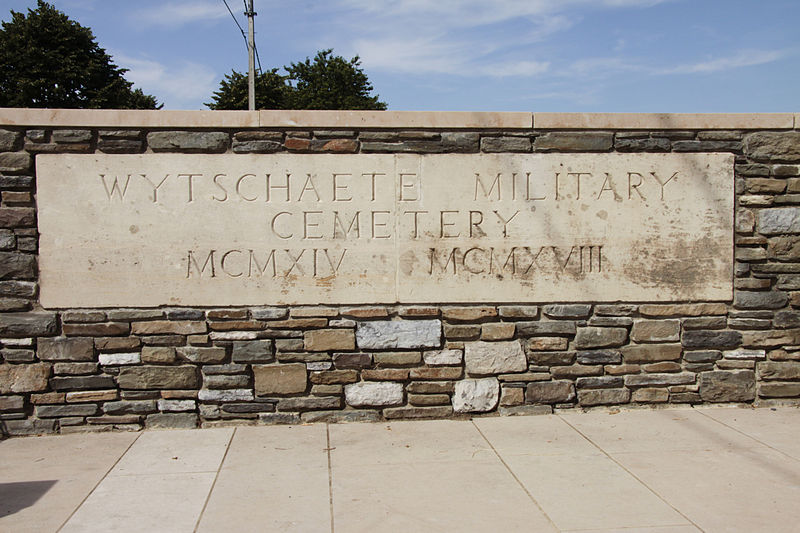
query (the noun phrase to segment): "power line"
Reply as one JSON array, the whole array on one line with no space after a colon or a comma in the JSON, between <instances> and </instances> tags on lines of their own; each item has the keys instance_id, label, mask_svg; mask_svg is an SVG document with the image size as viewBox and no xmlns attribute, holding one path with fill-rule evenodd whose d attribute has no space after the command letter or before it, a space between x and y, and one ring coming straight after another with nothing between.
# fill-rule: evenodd
<instances>
[{"instance_id":1,"label":"power line","mask_svg":"<svg viewBox=\"0 0 800 533\"><path fill-rule=\"evenodd\" d=\"M223 0L223 2L228 10L235 23L239 29L246 44L247 44L247 37L244 30L243 29L236 18L227 2L227 0Z\"/></svg>"}]
</instances>

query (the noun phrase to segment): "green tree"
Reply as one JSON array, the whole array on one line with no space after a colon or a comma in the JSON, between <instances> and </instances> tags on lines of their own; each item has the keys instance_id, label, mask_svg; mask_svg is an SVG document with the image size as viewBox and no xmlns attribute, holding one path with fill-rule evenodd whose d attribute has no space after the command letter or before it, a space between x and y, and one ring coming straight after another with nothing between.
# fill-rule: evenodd
<instances>
[{"instance_id":1,"label":"green tree","mask_svg":"<svg viewBox=\"0 0 800 533\"><path fill-rule=\"evenodd\" d=\"M132 90L132 83L123 78L126 70L114 64L111 57L97 43L91 30L71 20L49 3L39 0L36 9L29 9L27 15L11 10L11 21L2 23L0 31L0 107L94 108L151 109L159 107L154 96L144 94L140 89Z\"/></svg>"},{"instance_id":2,"label":"green tree","mask_svg":"<svg viewBox=\"0 0 800 533\"><path fill-rule=\"evenodd\" d=\"M340 56L334 56L332 48L318 52L312 61L308 58L304 61L284 67L288 73L289 80L294 82L290 95L290 104L293 109L371 110L384 110L388 107L385 102L379 101L379 97L370 95L373 87L360 65L360 60L357 55L348 61Z\"/></svg>"},{"instance_id":3,"label":"green tree","mask_svg":"<svg viewBox=\"0 0 800 533\"><path fill-rule=\"evenodd\" d=\"M212 110L248 110L248 75L232 70L231 74L226 74L220 85L219 90L213 93L211 103L204 104ZM285 82L285 78L277 73L278 68L257 74L255 78L255 103L256 109L285 109L287 105L287 92L288 88Z\"/></svg>"},{"instance_id":4,"label":"green tree","mask_svg":"<svg viewBox=\"0 0 800 533\"><path fill-rule=\"evenodd\" d=\"M348 61L339 56L334 56L332 49L319 51L313 60L307 59L284 68L288 76L281 76L276 69L258 74L255 81L256 109L317 109L340 110L386 110L386 104L370 94L373 88L362 68L358 56ZM212 110L248 110L248 76L234 70L221 81L219 89L213 93L212 102L204 104Z\"/></svg>"}]
</instances>

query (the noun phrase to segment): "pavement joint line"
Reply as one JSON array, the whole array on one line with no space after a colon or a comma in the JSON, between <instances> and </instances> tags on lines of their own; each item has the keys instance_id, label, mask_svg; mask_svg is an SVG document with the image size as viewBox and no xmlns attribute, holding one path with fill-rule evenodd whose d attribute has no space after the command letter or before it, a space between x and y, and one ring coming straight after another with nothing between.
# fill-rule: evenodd
<instances>
[{"instance_id":1,"label":"pavement joint line","mask_svg":"<svg viewBox=\"0 0 800 533\"><path fill-rule=\"evenodd\" d=\"M74 515L95 491L103 481L107 478L110 473L138 440L144 432L140 431L136 437L119 456L100 479L89 492L73 510L60 526L56 529L56 533L60 532L71 519Z\"/></svg>"},{"instance_id":2,"label":"pavement joint line","mask_svg":"<svg viewBox=\"0 0 800 533\"><path fill-rule=\"evenodd\" d=\"M227 457L233 439L237 431L237 427L234 427L226 447L225 451L217 469L214 479L206 497L202 508L193 529L193 533L196 533L198 529L203 516L209 502L219 476L222 467Z\"/></svg>"},{"instance_id":3,"label":"pavement joint line","mask_svg":"<svg viewBox=\"0 0 800 533\"><path fill-rule=\"evenodd\" d=\"M697 412L707 418L717 423L742 435L747 437L756 442L793 460L800 461L800 458L795 457L781 450L776 448L765 442L737 428L708 415L704 411L706 409L693 409Z\"/></svg>"},{"instance_id":4,"label":"pavement joint line","mask_svg":"<svg viewBox=\"0 0 800 533\"><path fill-rule=\"evenodd\" d=\"M509 473L526 494L556 531L563 531L557 526L549 515L510 467L498 451L491 442L476 424L474 419L469 419L473 426L489 446Z\"/></svg>"},{"instance_id":5,"label":"pavement joint line","mask_svg":"<svg viewBox=\"0 0 800 533\"><path fill-rule=\"evenodd\" d=\"M564 419L560 414L555 414L559 419L584 438L588 442L622 469L635 479L643 486L672 509L700 531L705 532L701 527L646 483L638 476L626 467L614 457L568 421Z\"/></svg>"},{"instance_id":6,"label":"pavement joint line","mask_svg":"<svg viewBox=\"0 0 800 533\"><path fill-rule=\"evenodd\" d=\"M334 533L334 511L333 498L332 477L331 454L330 425L326 422L326 448L328 472L329 503L330 523L330 527L331 533Z\"/></svg>"}]
</instances>

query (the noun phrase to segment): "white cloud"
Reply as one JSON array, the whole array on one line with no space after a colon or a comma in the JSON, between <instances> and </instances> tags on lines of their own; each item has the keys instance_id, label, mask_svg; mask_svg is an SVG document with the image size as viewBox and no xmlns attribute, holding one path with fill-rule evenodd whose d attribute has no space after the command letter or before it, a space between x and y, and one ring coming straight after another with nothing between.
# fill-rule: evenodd
<instances>
[{"instance_id":1,"label":"white cloud","mask_svg":"<svg viewBox=\"0 0 800 533\"><path fill-rule=\"evenodd\" d=\"M722 71L744 67L760 65L773 62L780 59L787 54L785 51L775 50L743 50L732 56L713 59L656 70L655 74L680 74L709 73Z\"/></svg>"},{"instance_id":2,"label":"white cloud","mask_svg":"<svg viewBox=\"0 0 800 533\"><path fill-rule=\"evenodd\" d=\"M587 10L649 7L669 0L529 0L492 0L339 0L337 5L345 9L337 23L352 26L352 32L341 32L337 35L325 35L326 43L336 43L338 48L359 54L366 69L411 74L444 74L468 77L531 77L550 71L552 62L531 52L533 45L545 41L575 25ZM358 35L352 40L348 35Z\"/></svg>"},{"instance_id":3,"label":"white cloud","mask_svg":"<svg viewBox=\"0 0 800 533\"><path fill-rule=\"evenodd\" d=\"M144 92L156 96L159 102L165 104L165 108L174 109L201 109L204 101L209 100L212 92L218 88L217 74L210 67L197 63L185 61L175 66L169 66L153 60L136 58L115 53L114 60L122 67L129 69L125 76Z\"/></svg>"},{"instance_id":4,"label":"white cloud","mask_svg":"<svg viewBox=\"0 0 800 533\"><path fill-rule=\"evenodd\" d=\"M136 11L133 15L137 20L154 25L174 27L200 21L215 20L231 16L222 1L198 0L175 1L165 2L156 7L147 6ZM229 4L234 14L241 12L243 7L238 1L230 0Z\"/></svg>"}]
</instances>

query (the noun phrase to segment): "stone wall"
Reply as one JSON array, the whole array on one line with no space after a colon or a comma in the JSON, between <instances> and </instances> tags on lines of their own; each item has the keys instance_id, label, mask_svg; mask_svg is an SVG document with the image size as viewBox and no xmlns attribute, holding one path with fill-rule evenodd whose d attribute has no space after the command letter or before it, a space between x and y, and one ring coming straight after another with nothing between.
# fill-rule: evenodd
<instances>
[{"instance_id":1,"label":"stone wall","mask_svg":"<svg viewBox=\"0 0 800 533\"><path fill-rule=\"evenodd\" d=\"M764 406L800 403L800 138L793 115L608 115L297 113L48 112L0 110L0 421L5 435L143 428L455 417L482 414L514 415L599 406L649 406L722 402ZM38 300L36 154L123 154L156 152L258 154L285 153L403 153L670 152L727 153L735 155L735 276L732 302L545 303L532 305L503 301L490 304L382 305L255 306L215 308L43 309Z\"/></svg>"}]
</instances>

